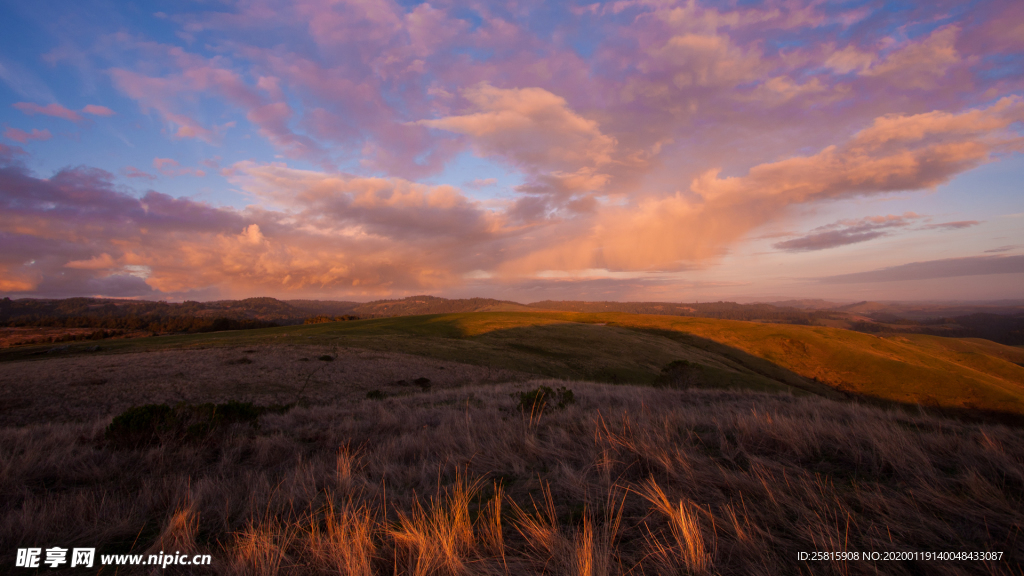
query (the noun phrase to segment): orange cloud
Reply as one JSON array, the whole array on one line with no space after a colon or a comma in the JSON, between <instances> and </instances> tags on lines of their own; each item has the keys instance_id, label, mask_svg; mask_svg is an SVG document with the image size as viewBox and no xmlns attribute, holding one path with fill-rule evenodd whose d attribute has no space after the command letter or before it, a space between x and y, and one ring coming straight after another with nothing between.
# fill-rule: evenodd
<instances>
[{"instance_id":1,"label":"orange cloud","mask_svg":"<svg viewBox=\"0 0 1024 576\"><path fill-rule=\"evenodd\" d=\"M954 175L989 161L992 154L1021 149L1024 139L1006 128L1024 117L1024 100L1018 97L1008 97L987 108L956 114L937 112L906 116L891 115L879 118L869 127L858 133L843 147L831 146L812 156L795 158L753 167L745 177L718 178L717 171L707 172L693 182L690 189L709 200L769 199L782 205L852 195L929 188L947 181Z\"/></svg>"},{"instance_id":2,"label":"orange cloud","mask_svg":"<svg viewBox=\"0 0 1024 576\"><path fill-rule=\"evenodd\" d=\"M545 270L580 270L598 268L613 270L668 270L684 268L694 262L722 256L731 244L759 226L776 218L790 206L810 202L934 187L967 170L991 160L994 154L1024 149L1024 138L1008 128L1024 116L1024 100L1016 97L1004 99L987 108L955 114L937 112L915 115L881 117L841 146L829 146L817 154L758 165L750 169L745 176L723 177L714 169L693 180L688 193L644 200L632 207L603 207L587 230L567 230L565 236L545 239L548 246L502 264L501 272L513 276Z\"/></svg>"},{"instance_id":3,"label":"orange cloud","mask_svg":"<svg viewBox=\"0 0 1024 576\"><path fill-rule=\"evenodd\" d=\"M74 269L91 270L108 270L117 267L117 265L113 258L108 253L103 253L98 256L85 260L79 260L68 262L65 267Z\"/></svg>"},{"instance_id":4,"label":"orange cloud","mask_svg":"<svg viewBox=\"0 0 1024 576\"><path fill-rule=\"evenodd\" d=\"M532 173L553 170L574 172L585 167L597 167L611 162L616 143L615 139L602 133L596 121L582 117L571 109L565 99L541 88L501 89L483 83L462 91L463 96L471 103L475 111L463 115L449 116L433 120L420 120L418 124L469 136L480 155L501 157Z\"/></svg>"}]
</instances>

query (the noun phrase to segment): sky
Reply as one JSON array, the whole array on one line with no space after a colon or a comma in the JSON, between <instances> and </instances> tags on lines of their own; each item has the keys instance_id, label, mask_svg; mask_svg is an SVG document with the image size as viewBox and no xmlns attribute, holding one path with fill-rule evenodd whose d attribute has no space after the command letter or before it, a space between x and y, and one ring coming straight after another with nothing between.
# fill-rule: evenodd
<instances>
[{"instance_id":1,"label":"sky","mask_svg":"<svg viewBox=\"0 0 1024 576\"><path fill-rule=\"evenodd\" d=\"M1024 7L1018 0L895 2L617 0L613 2L309 0L102 1L0 0L0 295L18 298L87 296L179 300L261 297L366 300L421 294L518 300L740 301L821 298L836 300L994 300L1024 298Z\"/></svg>"}]
</instances>

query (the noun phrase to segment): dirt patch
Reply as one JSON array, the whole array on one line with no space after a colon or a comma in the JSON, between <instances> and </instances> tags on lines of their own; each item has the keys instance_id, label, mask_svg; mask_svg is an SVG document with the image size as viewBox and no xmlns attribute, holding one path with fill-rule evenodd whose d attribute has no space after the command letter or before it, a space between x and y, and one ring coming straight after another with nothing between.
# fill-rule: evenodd
<instances>
[{"instance_id":1,"label":"dirt patch","mask_svg":"<svg viewBox=\"0 0 1024 576\"><path fill-rule=\"evenodd\" d=\"M158 351L127 354L79 356L4 363L0 376L0 426L14 426L53 421L82 421L115 415L132 406L151 403L250 402L261 404L285 404L298 401L313 404L346 402L364 399L369 390L382 390L389 396L417 394L474 384L522 381L537 377L529 374L444 361L404 354L308 346L230 348ZM408 385L420 379L429 381L430 387ZM315 361L328 355L332 361Z\"/></svg>"}]
</instances>

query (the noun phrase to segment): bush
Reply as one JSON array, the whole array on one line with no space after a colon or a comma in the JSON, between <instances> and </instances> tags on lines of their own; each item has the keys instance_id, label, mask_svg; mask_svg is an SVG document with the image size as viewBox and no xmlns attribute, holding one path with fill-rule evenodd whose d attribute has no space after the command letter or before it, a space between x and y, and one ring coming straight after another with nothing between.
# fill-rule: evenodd
<instances>
[{"instance_id":1,"label":"bush","mask_svg":"<svg viewBox=\"0 0 1024 576\"><path fill-rule=\"evenodd\" d=\"M655 381L655 385L682 389L703 386L706 380L703 368L701 364L684 360L676 360L663 367L661 373Z\"/></svg>"},{"instance_id":2,"label":"bush","mask_svg":"<svg viewBox=\"0 0 1024 576\"><path fill-rule=\"evenodd\" d=\"M375 400L382 400L387 397L386 393L378 389L376 389L368 392L366 396L368 399Z\"/></svg>"},{"instance_id":3,"label":"bush","mask_svg":"<svg viewBox=\"0 0 1024 576\"><path fill-rule=\"evenodd\" d=\"M153 445L168 439L200 441L231 424L245 423L257 428L259 415L269 412L285 412L291 405L266 407L240 402L233 401L223 404L208 403L195 405L181 404L173 407L163 404L154 404L132 407L115 417L105 432L105 438L115 446L121 448L135 448Z\"/></svg>"},{"instance_id":4,"label":"bush","mask_svg":"<svg viewBox=\"0 0 1024 576\"><path fill-rule=\"evenodd\" d=\"M332 316L326 315L316 315L318 316L309 317L304 320L304 324L308 325L313 324L348 321L359 320L359 316L349 315Z\"/></svg>"},{"instance_id":5,"label":"bush","mask_svg":"<svg viewBox=\"0 0 1024 576\"><path fill-rule=\"evenodd\" d=\"M573 391L565 387L561 387L554 389L547 386L540 386L533 390L511 395L515 399L518 395L518 403L517 408L522 411L537 412L544 410L550 404L554 404L554 409L562 409L574 403L575 399Z\"/></svg>"},{"instance_id":6,"label":"bush","mask_svg":"<svg viewBox=\"0 0 1024 576\"><path fill-rule=\"evenodd\" d=\"M130 408L114 418L110 425L106 428L105 436L107 440L121 447L133 447L152 444L159 439L159 433L170 429L174 421L171 408L164 404L156 405L151 404Z\"/></svg>"}]
</instances>

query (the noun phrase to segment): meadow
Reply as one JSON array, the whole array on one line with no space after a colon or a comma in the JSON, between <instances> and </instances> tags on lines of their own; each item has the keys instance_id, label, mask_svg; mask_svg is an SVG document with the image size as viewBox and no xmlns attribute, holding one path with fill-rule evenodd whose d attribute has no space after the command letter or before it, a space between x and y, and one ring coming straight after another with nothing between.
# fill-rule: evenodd
<instances>
[{"instance_id":1,"label":"meadow","mask_svg":"<svg viewBox=\"0 0 1024 576\"><path fill-rule=\"evenodd\" d=\"M985 341L914 335L875 336L829 328L643 315L496 312L378 319L254 330L8 349L0 353L3 410L0 418L0 566L14 566L14 549L30 546L95 546L103 554L209 553L214 559L209 568L168 567L168 573L237 574L1024 574L1024 435L1018 424L1024 401L1024 350ZM798 553L811 552L1003 552L999 560L802 561ZM109 567L101 573L148 574L147 567Z\"/></svg>"}]
</instances>

